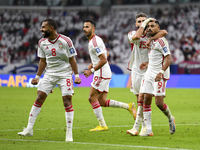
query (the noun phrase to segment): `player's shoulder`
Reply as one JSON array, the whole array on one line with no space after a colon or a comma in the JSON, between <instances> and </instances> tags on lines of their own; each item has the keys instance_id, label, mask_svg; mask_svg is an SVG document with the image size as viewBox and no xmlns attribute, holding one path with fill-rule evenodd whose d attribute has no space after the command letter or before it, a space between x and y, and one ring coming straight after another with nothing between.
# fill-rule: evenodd
<instances>
[{"instance_id":1,"label":"player's shoulder","mask_svg":"<svg viewBox=\"0 0 200 150\"><path fill-rule=\"evenodd\" d=\"M41 42L48 40L48 38L41 38L39 41L39 43L43 43Z\"/></svg>"},{"instance_id":2,"label":"player's shoulder","mask_svg":"<svg viewBox=\"0 0 200 150\"><path fill-rule=\"evenodd\" d=\"M154 41L158 43L156 44L158 44L162 47L164 47L167 43L167 41L165 37L162 37L157 39Z\"/></svg>"},{"instance_id":3,"label":"player's shoulder","mask_svg":"<svg viewBox=\"0 0 200 150\"><path fill-rule=\"evenodd\" d=\"M100 44L103 43L103 40L101 39L102 38L96 35L94 35L90 41L90 45L91 44L95 47L96 47Z\"/></svg>"},{"instance_id":4,"label":"player's shoulder","mask_svg":"<svg viewBox=\"0 0 200 150\"><path fill-rule=\"evenodd\" d=\"M61 34L59 34L61 39L62 39L66 41L71 41L71 40L68 36Z\"/></svg>"},{"instance_id":5,"label":"player's shoulder","mask_svg":"<svg viewBox=\"0 0 200 150\"><path fill-rule=\"evenodd\" d=\"M38 41L38 45L40 48L42 44L46 41L48 41L48 38L42 38Z\"/></svg>"},{"instance_id":6,"label":"player's shoulder","mask_svg":"<svg viewBox=\"0 0 200 150\"><path fill-rule=\"evenodd\" d=\"M136 33L136 31L134 30L132 30L128 32L128 35L132 35Z\"/></svg>"},{"instance_id":7,"label":"player's shoulder","mask_svg":"<svg viewBox=\"0 0 200 150\"><path fill-rule=\"evenodd\" d=\"M66 41L70 48L72 45L72 41L68 36L61 34L60 35L60 39L64 41L65 43Z\"/></svg>"},{"instance_id":8,"label":"player's shoulder","mask_svg":"<svg viewBox=\"0 0 200 150\"><path fill-rule=\"evenodd\" d=\"M100 40L101 42L102 38L100 36L96 35L94 35L92 39L93 40Z\"/></svg>"}]
</instances>

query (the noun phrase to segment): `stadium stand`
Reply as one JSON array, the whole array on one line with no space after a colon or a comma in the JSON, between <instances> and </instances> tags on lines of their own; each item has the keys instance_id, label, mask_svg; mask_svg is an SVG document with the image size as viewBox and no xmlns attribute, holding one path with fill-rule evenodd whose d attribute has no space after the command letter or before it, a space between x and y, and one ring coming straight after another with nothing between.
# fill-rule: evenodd
<instances>
[{"instance_id":1,"label":"stadium stand","mask_svg":"<svg viewBox=\"0 0 200 150\"><path fill-rule=\"evenodd\" d=\"M140 6L139 8L131 6L125 8L120 6L112 6L108 12L103 17L95 11L87 9L75 9L77 10L69 9L56 9L46 8L39 11L35 9L30 10L16 9L5 9L0 11L0 64L15 63L15 62L30 63L39 61L36 55L37 51L37 42L42 36L40 29L41 22L46 18L52 18L56 20L59 27L58 32L69 36L73 41L78 52L77 61L81 63L90 61L89 58L87 46L87 40L82 32L83 19L91 18L97 21L97 28L96 33L102 37L110 54L109 61L111 64L120 63L127 63L129 60L130 50L130 46L127 39L127 34L130 30L134 30L134 18L137 13L144 12L148 14L149 16L154 17L159 20L161 28L168 31L167 39L168 39L173 58L173 64L179 64L185 61L196 62L200 62L200 19L199 21L200 13L199 14L200 7L197 5L186 5L182 7L177 5L174 7L170 7L153 9L152 7L144 6Z\"/></svg>"}]
</instances>

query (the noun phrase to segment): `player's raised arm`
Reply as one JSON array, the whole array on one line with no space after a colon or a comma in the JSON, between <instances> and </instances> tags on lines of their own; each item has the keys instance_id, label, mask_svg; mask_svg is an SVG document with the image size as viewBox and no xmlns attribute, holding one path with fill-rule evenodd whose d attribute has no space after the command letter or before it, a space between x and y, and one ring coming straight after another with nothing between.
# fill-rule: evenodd
<instances>
[{"instance_id":1,"label":"player's raised arm","mask_svg":"<svg viewBox=\"0 0 200 150\"><path fill-rule=\"evenodd\" d=\"M133 36L132 38L133 42L135 40L141 39L140 38L143 34L146 26L151 19L152 21L152 18L149 18L145 20L137 20L139 24L141 24L139 28ZM141 19L143 19L142 17Z\"/></svg>"},{"instance_id":2,"label":"player's raised arm","mask_svg":"<svg viewBox=\"0 0 200 150\"><path fill-rule=\"evenodd\" d=\"M169 33L165 30L159 30L158 33L148 39L145 45L147 48L150 48L150 45L151 41L155 40L159 38L161 38L167 35Z\"/></svg>"}]
</instances>

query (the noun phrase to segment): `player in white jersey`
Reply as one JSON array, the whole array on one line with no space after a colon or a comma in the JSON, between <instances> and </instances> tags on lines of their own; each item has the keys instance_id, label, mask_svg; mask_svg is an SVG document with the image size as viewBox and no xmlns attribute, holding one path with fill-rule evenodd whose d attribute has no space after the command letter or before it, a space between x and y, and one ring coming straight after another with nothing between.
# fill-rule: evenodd
<instances>
[{"instance_id":1,"label":"player in white jersey","mask_svg":"<svg viewBox=\"0 0 200 150\"><path fill-rule=\"evenodd\" d=\"M163 98L165 95L166 80L169 79L169 66L171 63L171 56L168 43L166 39L164 37L152 41L151 44L151 48L148 55L149 55L149 61L147 70L142 80L141 84L140 93L144 93L144 100L143 111L144 121L146 125L147 129L146 132L143 133L139 136L153 136L152 126L151 121L151 107L152 97L156 92L156 99L155 97L156 103L156 104L164 114L168 117L170 129L170 133L173 135L176 129L175 122L175 118L172 116L168 106L164 103L164 99ZM153 36L154 35L159 31L160 27L159 26L159 22L154 19L149 21L147 25L147 32L149 36ZM165 71L165 75L166 79L163 77L164 73Z\"/></svg>"},{"instance_id":2,"label":"player in white jersey","mask_svg":"<svg viewBox=\"0 0 200 150\"><path fill-rule=\"evenodd\" d=\"M31 83L34 85L38 84L40 77L45 69L46 67L46 71L43 78L39 84L37 93L37 97L35 102L31 109L28 121L28 125L23 131L18 133L18 135L25 136L33 136L33 127L37 117L41 111L41 107L43 104L46 98L51 91L57 84L60 89L62 94L62 97L65 111L66 123L67 127L66 132L66 137L65 141L73 141L72 132L73 120L74 116L74 112L72 104L72 95L74 94L72 76L74 70L75 78L74 82L77 84L81 84L81 79L79 78L77 65L75 57L77 54L72 42L70 38L63 35L57 33L56 28L57 30L57 25L55 21L51 19L47 19L42 22L41 31L43 34L43 38L39 41L38 48L38 57L40 57L39 65L38 69L37 74Z\"/></svg>"},{"instance_id":3,"label":"player in white jersey","mask_svg":"<svg viewBox=\"0 0 200 150\"><path fill-rule=\"evenodd\" d=\"M141 85L141 81L146 71L146 65L148 62L148 52L149 52L145 44L149 38L150 37L146 36L146 33L144 29L146 25L150 19L147 19L147 15L144 13L140 13L135 17L136 21L136 23L135 24L138 29L137 31L130 31L128 34L128 39L131 45L132 50L131 59L129 63L128 69L131 70L131 92L132 92L136 95L137 99L138 107L136 119L135 123L132 129L126 131L130 134L133 135L138 135L140 123L142 122L142 127L140 134L141 133L145 131L145 125L142 121L143 119L143 94L140 94L139 96L139 92ZM167 34L166 30L160 30L156 35L151 38L152 39L156 39L162 37L163 37ZM144 25L143 23L144 21Z\"/></svg>"},{"instance_id":4,"label":"player in white jersey","mask_svg":"<svg viewBox=\"0 0 200 150\"><path fill-rule=\"evenodd\" d=\"M86 36L89 40L88 48L92 63L88 66L88 70L84 70L84 75L87 77L94 73L94 75L93 80L91 84L91 88L89 96L89 101L97 118L99 122L99 126L95 128L90 130L91 131L104 131L108 130L108 128L105 122L103 115L101 106L106 107L115 107L127 109L133 116L135 119L136 113L135 105L134 103L130 103L128 104L114 100L111 99L109 100L106 99L108 91L109 91L109 83L111 79L111 70L109 65L107 61L107 51L103 41L99 36L95 35L95 31L96 23L92 20L85 20L83 30Z\"/></svg>"}]
</instances>

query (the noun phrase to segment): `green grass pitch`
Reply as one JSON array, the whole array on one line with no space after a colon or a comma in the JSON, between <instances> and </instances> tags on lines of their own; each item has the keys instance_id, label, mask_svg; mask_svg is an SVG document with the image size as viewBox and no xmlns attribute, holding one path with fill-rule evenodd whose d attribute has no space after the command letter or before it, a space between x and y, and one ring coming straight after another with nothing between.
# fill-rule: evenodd
<instances>
[{"instance_id":1,"label":"green grass pitch","mask_svg":"<svg viewBox=\"0 0 200 150\"><path fill-rule=\"evenodd\" d=\"M22 131L22 127L26 127L30 110L36 98L36 88L16 88L0 87L0 149L5 150L67 150L113 150L130 150L167 149L171 150L186 149L200 149L200 89L167 89L166 94L165 102L169 107L176 120L176 132L174 135L170 135L169 130L168 120L155 105L153 97L152 106L152 121L154 136L152 137L147 137L131 136L126 133L126 130L131 129L134 123L134 120L127 110L118 108L103 108L103 114L109 129L108 131L100 132L90 132L89 130L97 126L98 122L88 101L88 97L90 88L75 88L75 94L73 97L73 106L75 114L73 128L73 136L74 142L66 143L65 141L65 125L66 127L63 104L61 97L61 93L59 89L55 88L52 94L48 96L36 121L34 128L34 135L31 137L21 137L16 134L20 131ZM132 101L136 103L136 97L130 92L129 88L110 88L108 95L108 99L113 99L128 103Z\"/></svg>"}]
</instances>

